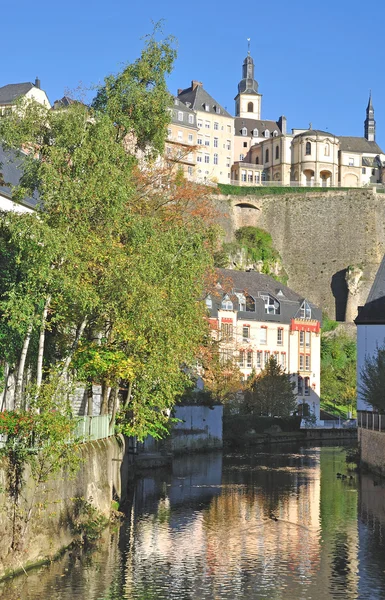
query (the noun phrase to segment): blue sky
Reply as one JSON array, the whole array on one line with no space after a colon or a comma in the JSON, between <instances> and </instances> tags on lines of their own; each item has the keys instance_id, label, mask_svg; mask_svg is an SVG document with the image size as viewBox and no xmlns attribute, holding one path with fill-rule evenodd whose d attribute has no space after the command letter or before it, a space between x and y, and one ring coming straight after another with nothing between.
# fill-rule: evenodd
<instances>
[{"instance_id":1,"label":"blue sky","mask_svg":"<svg viewBox=\"0 0 385 600\"><path fill-rule=\"evenodd\" d=\"M364 3L357 0L326 0L312 3L302 0L266 2L212 2L197 0L193 3L149 0L142 2L135 0L94 0L38 1L22 0L17 3L6 3L2 8L2 58L0 85L33 80L38 74L51 102L81 84L88 87L101 81L106 74L119 70L125 62L131 62L139 55L143 42L141 38L152 29L152 21L164 20L164 32L176 36L178 43L178 57L173 74L169 78L170 91L189 86L191 79L199 79L214 98L234 114L234 99L241 74L241 66L247 51L247 38L251 37L251 51L255 64L255 73L262 99L262 118L277 119L282 113L288 118L288 128L313 126L339 135L363 135L363 124L369 91L372 90L377 128L377 141L385 151L385 79L383 75L384 53L384 25L385 7L383 3Z\"/></svg>"}]
</instances>

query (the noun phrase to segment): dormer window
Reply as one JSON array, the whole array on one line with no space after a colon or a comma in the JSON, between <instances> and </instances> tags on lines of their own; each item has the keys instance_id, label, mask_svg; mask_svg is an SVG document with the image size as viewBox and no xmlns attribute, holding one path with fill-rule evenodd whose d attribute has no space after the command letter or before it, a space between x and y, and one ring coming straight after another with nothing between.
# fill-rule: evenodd
<instances>
[{"instance_id":1,"label":"dormer window","mask_svg":"<svg viewBox=\"0 0 385 600\"><path fill-rule=\"evenodd\" d=\"M242 293L236 293L237 299L238 297L239 307L239 311L246 311L246 298L244 294Z\"/></svg>"},{"instance_id":2,"label":"dormer window","mask_svg":"<svg viewBox=\"0 0 385 600\"><path fill-rule=\"evenodd\" d=\"M210 295L208 295L205 300L206 307L209 309L212 309L212 299Z\"/></svg>"},{"instance_id":3,"label":"dormer window","mask_svg":"<svg viewBox=\"0 0 385 600\"><path fill-rule=\"evenodd\" d=\"M245 127L243 127L241 131L242 135L243 136L247 136L247 128Z\"/></svg>"},{"instance_id":4,"label":"dormer window","mask_svg":"<svg viewBox=\"0 0 385 600\"><path fill-rule=\"evenodd\" d=\"M277 137L278 135L278 131L276 130L274 130L273 135L273 137Z\"/></svg>"},{"instance_id":5,"label":"dormer window","mask_svg":"<svg viewBox=\"0 0 385 600\"><path fill-rule=\"evenodd\" d=\"M311 308L307 301L305 300L302 304L300 310L300 318L305 319L311 319Z\"/></svg>"},{"instance_id":6,"label":"dormer window","mask_svg":"<svg viewBox=\"0 0 385 600\"><path fill-rule=\"evenodd\" d=\"M267 294L261 294L260 296L264 301L264 305L265 313L268 314L280 314L280 303L274 298L271 295Z\"/></svg>"},{"instance_id":7,"label":"dormer window","mask_svg":"<svg viewBox=\"0 0 385 600\"><path fill-rule=\"evenodd\" d=\"M270 136L270 131L266 129L264 132L264 136L265 138L269 138Z\"/></svg>"},{"instance_id":8,"label":"dormer window","mask_svg":"<svg viewBox=\"0 0 385 600\"><path fill-rule=\"evenodd\" d=\"M210 108L211 107L207 104L205 104L204 107L205 111L208 112L209 112Z\"/></svg>"},{"instance_id":9,"label":"dormer window","mask_svg":"<svg viewBox=\"0 0 385 600\"><path fill-rule=\"evenodd\" d=\"M222 301L221 306L223 310L233 310L233 304L229 296L227 295L225 295Z\"/></svg>"},{"instance_id":10,"label":"dormer window","mask_svg":"<svg viewBox=\"0 0 385 600\"><path fill-rule=\"evenodd\" d=\"M258 137L258 130L256 127L253 131L253 137Z\"/></svg>"}]
</instances>

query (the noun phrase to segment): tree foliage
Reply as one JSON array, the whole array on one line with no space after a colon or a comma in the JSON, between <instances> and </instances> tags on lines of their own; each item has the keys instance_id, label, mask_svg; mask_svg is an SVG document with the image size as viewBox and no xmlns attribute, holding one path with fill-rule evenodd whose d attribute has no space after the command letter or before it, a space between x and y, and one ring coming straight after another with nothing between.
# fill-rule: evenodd
<instances>
[{"instance_id":1,"label":"tree foliage","mask_svg":"<svg viewBox=\"0 0 385 600\"><path fill-rule=\"evenodd\" d=\"M383 413L385 409L385 347L383 346L377 349L373 356L369 357L366 357L364 365L361 371L361 383L358 391L362 399L369 407L373 407L380 412Z\"/></svg>"},{"instance_id":2,"label":"tree foliage","mask_svg":"<svg viewBox=\"0 0 385 600\"><path fill-rule=\"evenodd\" d=\"M244 410L248 413L265 416L275 416L286 417L291 415L297 409L297 398L293 391L296 383L292 382L290 374L286 374L282 368L272 356L261 372L250 381L249 389L245 394Z\"/></svg>"},{"instance_id":3,"label":"tree foliage","mask_svg":"<svg viewBox=\"0 0 385 600\"><path fill-rule=\"evenodd\" d=\"M321 342L321 388L322 400L330 404L335 404L347 406L351 406L355 402L356 394L356 342L348 337L345 333L335 333L327 335L323 331ZM333 331L334 327L332 321L329 326L327 321L329 331Z\"/></svg>"}]
</instances>

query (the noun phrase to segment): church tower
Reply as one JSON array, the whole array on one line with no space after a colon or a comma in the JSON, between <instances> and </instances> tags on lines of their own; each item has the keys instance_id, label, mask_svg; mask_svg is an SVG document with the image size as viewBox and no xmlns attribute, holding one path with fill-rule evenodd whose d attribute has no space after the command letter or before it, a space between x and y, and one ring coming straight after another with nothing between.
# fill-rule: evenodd
<instances>
[{"instance_id":1,"label":"church tower","mask_svg":"<svg viewBox=\"0 0 385 600\"><path fill-rule=\"evenodd\" d=\"M369 141L375 141L375 135L376 123L374 117L374 111L372 103L371 91L370 93L368 105L366 111L366 118L364 122L364 137Z\"/></svg>"},{"instance_id":2,"label":"church tower","mask_svg":"<svg viewBox=\"0 0 385 600\"><path fill-rule=\"evenodd\" d=\"M258 93L258 83L254 78L254 63L250 53L250 39L249 42L249 47L248 54L243 63L242 72L242 78L238 85L238 93L235 99L235 116L238 117L261 120L261 101L262 95Z\"/></svg>"}]
</instances>

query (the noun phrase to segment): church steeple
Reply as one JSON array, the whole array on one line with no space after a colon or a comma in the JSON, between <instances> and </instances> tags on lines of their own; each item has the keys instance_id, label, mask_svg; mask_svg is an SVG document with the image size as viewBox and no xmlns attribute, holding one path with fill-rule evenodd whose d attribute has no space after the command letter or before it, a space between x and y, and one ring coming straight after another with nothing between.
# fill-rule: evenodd
<instances>
[{"instance_id":1,"label":"church steeple","mask_svg":"<svg viewBox=\"0 0 385 600\"><path fill-rule=\"evenodd\" d=\"M375 137L376 123L374 117L374 110L372 102L372 95L370 90L369 100L366 111L366 118L364 122L364 137L369 141L375 141Z\"/></svg>"},{"instance_id":2,"label":"church steeple","mask_svg":"<svg viewBox=\"0 0 385 600\"><path fill-rule=\"evenodd\" d=\"M254 61L250 54L250 39L248 39L248 53L243 63L242 70L242 78L238 85L238 93L235 99L236 104L235 109L236 116L249 118L260 119L261 107L261 96L258 92L258 83L254 77Z\"/></svg>"}]
</instances>

